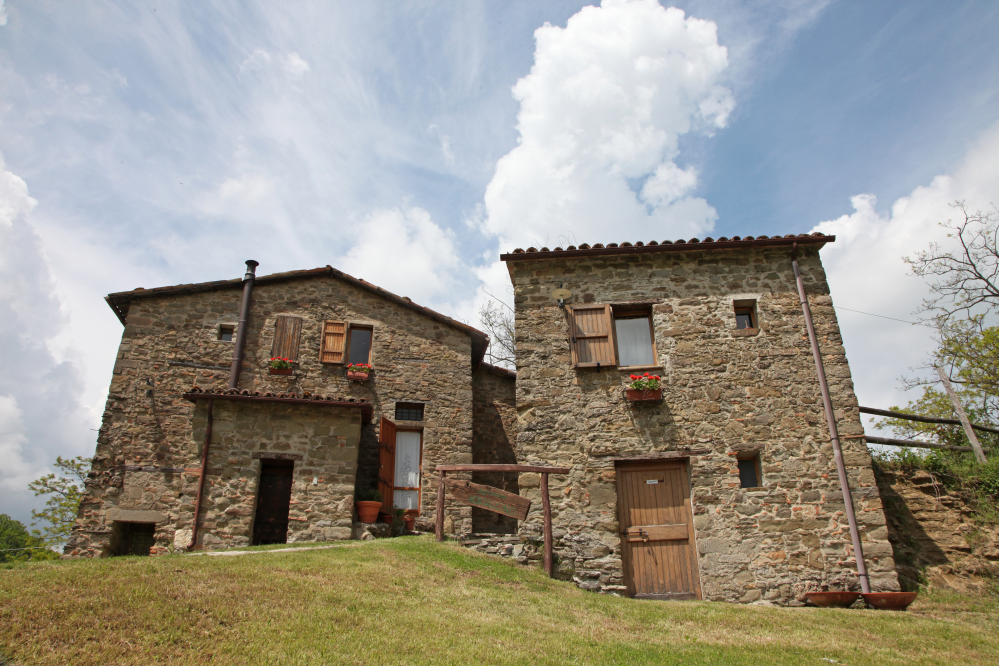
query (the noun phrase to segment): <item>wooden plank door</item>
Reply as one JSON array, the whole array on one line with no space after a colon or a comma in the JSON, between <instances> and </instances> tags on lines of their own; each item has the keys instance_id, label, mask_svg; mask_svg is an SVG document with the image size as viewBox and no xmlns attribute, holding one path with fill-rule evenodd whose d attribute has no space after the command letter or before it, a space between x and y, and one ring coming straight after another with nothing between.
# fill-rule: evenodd
<instances>
[{"instance_id":1,"label":"wooden plank door","mask_svg":"<svg viewBox=\"0 0 999 666\"><path fill-rule=\"evenodd\" d=\"M257 506L254 524L252 545L281 544L286 543L292 483L293 461L277 460L262 460L260 481L258 489Z\"/></svg>"},{"instance_id":2,"label":"wooden plank door","mask_svg":"<svg viewBox=\"0 0 999 666\"><path fill-rule=\"evenodd\" d=\"M623 464L617 468L618 510L622 536L622 557L629 597L658 599L701 599L686 461Z\"/></svg>"}]
</instances>

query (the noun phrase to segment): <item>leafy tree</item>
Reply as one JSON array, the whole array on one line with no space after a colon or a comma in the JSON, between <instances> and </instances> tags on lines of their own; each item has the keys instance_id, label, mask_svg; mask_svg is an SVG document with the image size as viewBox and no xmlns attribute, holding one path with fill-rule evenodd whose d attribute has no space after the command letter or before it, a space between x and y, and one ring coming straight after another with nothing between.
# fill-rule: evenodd
<instances>
[{"instance_id":1,"label":"leafy tree","mask_svg":"<svg viewBox=\"0 0 999 666\"><path fill-rule=\"evenodd\" d=\"M5 514L0 514L0 563L21 562L31 560L41 560L56 559L58 555L46 547L42 539L36 536L31 535L23 524Z\"/></svg>"},{"instance_id":2,"label":"leafy tree","mask_svg":"<svg viewBox=\"0 0 999 666\"><path fill-rule=\"evenodd\" d=\"M35 521L44 521L48 523L41 531L33 530L34 535L42 540L46 545L59 546L63 544L69 539L78 511L84 483L90 468L91 460L82 456L74 458L57 457L55 465L59 472L46 475L30 483L29 487L37 496L50 495L46 502L46 508L41 511L33 511L32 515Z\"/></svg>"}]
</instances>

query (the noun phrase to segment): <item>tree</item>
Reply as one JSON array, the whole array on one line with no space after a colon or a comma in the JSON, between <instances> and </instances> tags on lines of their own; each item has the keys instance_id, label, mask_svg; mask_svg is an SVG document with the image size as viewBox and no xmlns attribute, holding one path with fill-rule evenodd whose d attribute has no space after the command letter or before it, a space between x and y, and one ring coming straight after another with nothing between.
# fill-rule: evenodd
<instances>
[{"instance_id":1,"label":"tree","mask_svg":"<svg viewBox=\"0 0 999 666\"><path fill-rule=\"evenodd\" d=\"M927 279L935 296L923 302L922 312L934 313L934 319L948 319L963 310L969 319L976 314L975 309L981 307L994 312L999 306L999 246L999 210L969 213L964 201L958 201L952 206L959 210L964 219L958 222L949 221L940 224L951 231L946 236L958 239L958 252L942 249L938 243L931 244L929 250L917 253L913 258L903 258L916 275Z\"/></svg>"},{"instance_id":2,"label":"tree","mask_svg":"<svg viewBox=\"0 0 999 666\"><path fill-rule=\"evenodd\" d=\"M508 305L484 289L484 291L489 298L479 309L479 316L481 324L490 337L490 344L486 354L490 363L511 369L515 368L516 362L515 339L515 324L513 311Z\"/></svg>"},{"instance_id":3,"label":"tree","mask_svg":"<svg viewBox=\"0 0 999 666\"><path fill-rule=\"evenodd\" d=\"M18 521L5 514L0 514L0 563L19 562L31 560L41 560L56 559L58 555L46 547L42 539L29 533L26 527Z\"/></svg>"},{"instance_id":4,"label":"tree","mask_svg":"<svg viewBox=\"0 0 999 666\"><path fill-rule=\"evenodd\" d=\"M40 531L35 529L33 533L47 545L60 546L69 539L78 511L84 483L91 465L91 459L82 456L66 459L57 456L55 466L60 472L46 475L30 483L29 487L37 496L50 495L46 502L46 508L42 511L33 511L32 515L35 521L44 521L49 524Z\"/></svg>"}]
</instances>

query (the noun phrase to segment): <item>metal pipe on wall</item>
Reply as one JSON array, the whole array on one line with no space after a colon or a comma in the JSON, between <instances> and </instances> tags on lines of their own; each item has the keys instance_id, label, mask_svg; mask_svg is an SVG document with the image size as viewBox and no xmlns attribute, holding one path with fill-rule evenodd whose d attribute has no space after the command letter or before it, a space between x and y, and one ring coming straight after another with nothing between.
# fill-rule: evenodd
<instances>
[{"instance_id":1,"label":"metal pipe on wall","mask_svg":"<svg viewBox=\"0 0 999 666\"><path fill-rule=\"evenodd\" d=\"M203 499L204 485L207 470L210 444L212 435L213 417L213 400L208 400L207 407L207 413L206 432L203 447L198 490L194 512L192 528L192 538L186 550L190 550L194 548L196 544L198 535L198 520Z\"/></svg>"},{"instance_id":2,"label":"metal pipe on wall","mask_svg":"<svg viewBox=\"0 0 999 666\"><path fill-rule=\"evenodd\" d=\"M260 263L254 260L246 260L247 269L243 281L243 293L241 305L239 322L237 327L235 344L228 388L238 388L238 384L246 339L248 324L248 316L251 296L255 279L255 269Z\"/></svg>"},{"instance_id":3,"label":"metal pipe on wall","mask_svg":"<svg viewBox=\"0 0 999 666\"><path fill-rule=\"evenodd\" d=\"M816 366L826 416L831 439L838 476L840 480L853 548L855 553L857 569L862 591L867 594L871 591L859 533L842 452L835 418L814 326L797 258L797 242L792 245L792 265L810 342Z\"/></svg>"}]
</instances>

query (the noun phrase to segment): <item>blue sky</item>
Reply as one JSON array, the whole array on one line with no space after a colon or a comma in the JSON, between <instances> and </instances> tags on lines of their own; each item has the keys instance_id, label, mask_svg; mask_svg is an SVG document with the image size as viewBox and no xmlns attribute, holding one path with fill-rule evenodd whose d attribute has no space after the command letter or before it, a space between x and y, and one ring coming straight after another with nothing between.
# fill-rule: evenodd
<instances>
[{"instance_id":1,"label":"blue sky","mask_svg":"<svg viewBox=\"0 0 999 666\"><path fill-rule=\"evenodd\" d=\"M241 276L244 259L257 258L261 274L330 264L474 324L484 287L503 295L506 277L497 255L518 246L801 232L821 228L841 238L823 251L836 304L910 320L926 290L899 259L936 240L956 198L982 209L999 200L999 62L994 53L999 7L993 2L699 1L676 4L683 14L647 0L590 7L578 2L90 2L6 1L0 19L0 452L0 511L26 521L37 502L24 488L60 455L91 455L121 328L102 297L112 291ZM884 407L905 401L896 381L932 347L926 329L840 310L840 319L861 403Z\"/></svg>"}]
</instances>

